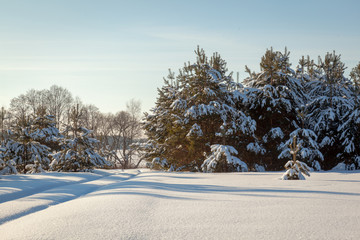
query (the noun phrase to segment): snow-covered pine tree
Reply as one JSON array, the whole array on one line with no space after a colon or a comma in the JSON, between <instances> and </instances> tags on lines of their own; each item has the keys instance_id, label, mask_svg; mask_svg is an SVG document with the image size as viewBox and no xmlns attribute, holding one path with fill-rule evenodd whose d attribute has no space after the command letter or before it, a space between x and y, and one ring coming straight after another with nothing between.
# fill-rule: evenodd
<instances>
[{"instance_id":1,"label":"snow-covered pine tree","mask_svg":"<svg viewBox=\"0 0 360 240\"><path fill-rule=\"evenodd\" d=\"M37 115L32 122L31 126L31 130L33 138L40 143L47 146L52 150L50 151L56 151L60 150L59 147L59 140L64 137L60 134L58 127L57 129L56 124L55 117L51 115L47 115L45 109L43 108L39 108L37 112Z\"/></svg>"},{"instance_id":2,"label":"snow-covered pine tree","mask_svg":"<svg viewBox=\"0 0 360 240\"><path fill-rule=\"evenodd\" d=\"M297 144L296 141L296 137L294 134L292 144L289 145L290 151L291 156L292 154L292 160L288 161L285 165L285 167L287 170L283 175L281 179L284 180L305 180L305 177L302 175L304 174L308 176L310 176L310 168L306 165L307 164L296 159L297 154L301 148L301 144Z\"/></svg>"},{"instance_id":3,"label":"snow-covered pine tree","mask_svg":"<svg viewBox=\"0 0 360 240\"><path fill-rule=\"evenodd\" d=\"M68 127L65 131L64 135L68 136L68 138L63 138L60 143L61 150L53 155L53 160L50 165L51 170L58 171L72 172L85 171L90 171L96 167L103 167L110 164L105 160L105 158L98 153L95 148L95 144L99 141L94 138L90 138L91 131L83 127L79 126L79 120L81 116L81 109L78 104L72 108L70 116L72 125Z\"/></svg>"},{"instance_id":4,"label":"snow-covered pine tree","mask_svg":"<svg viewBox=\"0 0 360 240\"><path fill-rule=\"evenodd\" d=\"M328 170L334 167L339 162L343 160L343 154L344 150L342 144L341 137L341 133L339 130L340 123L344 117L352 108L350 98L352 97L349 80L344 77L345 66L340 59L340 55L336 55L334 51L333 53L327 53L323 61L319 56L319 63L316 67L318 72L317 76L307 83L307 88L309 91L310 102L307 106L307 110L309 113L309 120L310 128L317 134L320 150L324 156L324 160L322 163L322 167L324 170Z\"/></svg>"},{"instance_id":5,"label":"snow-covered pine tree","mask_svg":"<svg viewBox=\"0 0 360 240\"><path fill-rule=\"evenodd\" d=\"M299 63L296 70L296 78L301 80L305 83L307 83L317 79L320 78L321 71L319 71L316 67L316 63L315 65L313 58L312 60L308 55L306 59L303 55L302 57L299 61ZM304 85L306 93L310 90L306 88L309 85ZM307 94L304 96L307 97Z\"/></svg>"},{"instance_id":6,"label":"snow-covered pine tree","mask_svg":"<svg viewBox=\"0 0 360 240\"><path fill-rule=\"evenodd\" d=\"M321 166L319 162L324 160L322 154L319 150L319 147L317 141L317 136L309 127L307 120L307 113L303 105L299 111L298 109L298 116L297 120L294 124L296 128L290 135L289 139L280 145L279 148L282 151L279 156L280 159L288 159L294 154L291 154L291 147L294 143L294 139L298 141L298 143L301 147L296 153L296 159L298 159L310 166L317 171L321 170Z\"/></svg>"},{"instance_id":7,"label":"snow-covered pine tree","mask_svg":"<svg viewBox=\"0 0 360 240\"><path fill-rule=\"evenodd\" d=\"M210 146L214 144L232 145L240 148L239 139L248 137L255 130L255 124L253 120L247 116L240 110L235 108L235 100L242 97L240 93L234 91L238 86L232 79L231 74L227 74L226 62L216 52L209 61L203 50L198 48L195 52L197 56L197 60L195 64L186 64L181 70L174 83L175 76L171 73L169 77L165 82L165 86L159 91L159 97L151 114L146 115L145 127L146 133L154 146L158 146L156 155L162 162L166 159L169 168L174 169L200 170L202 164L206 157L211 151Z\"/></svg>"},{"instance_id":8,"label":"snow-covered pine tree","mask_svg":"<svg viewBox=\"0 0 360 240\"><path fill-rule=\"evenodd\" d=\"M4 146L1 146L0 149L0 175L15 174L17 174L18 173L16 169L16 163L11 159L5 159L5 154L6 150Z\"/></svg>"},{"instance_id":9,"label":"snow-covered pine tree","mask_svg":"<svg viewBox=\"0 0 360 240\"><path fill-rule=\"evenodd\" d=\"M238 151L234 147L230 146L223 145L217 144L213 144L215 145L211 145L211 155L206 158L201 167L204 172L247 172L248 168L247 164L242 161L237 157Z\"/></svg>"},{"instance_id":10,"label":"snow-covered pine tree","mask_svg":"<svg viewBox=\"0 0 360 240\"><path fill-rule=\"evenodd\" d=\"M42 144L35 140L36 136L32 130L32 124L33 118L29 117L25 119L18 120L8 133L9 137L5 142L4 146L5 148L3 159L6 163L7 166L14 166L14 162L16 167L16 168L19 173L36 172L42 172L43 168L47 169L50 162L49 156L50 152L50 148ZM36 166L36 169L32 168ZM10 171L14 172L13 170Z\"/></svg>"},{"instance_id":11,"label":"snow-covered pine tree","mask_svg":"<svg viewBox=\"0 0 360 240\"><path fill-rule=\"evenodd\" d=\"M350 76L352 81L353 89L351 100L352 109L345 114L339 126L338 130L341 134L340 139L344 148L344 162L347 169L360 169L360 107L360 62L357 66L352 69Z\"/></svg>"},{"instance_id":12,"label":"snow-covered pine tree","mask_svg":"<svg viewBox=\"0 0 360 240\"><path fill-rule=\"evenodd\" d=\"M293 123L296 118L296 108L304 104L305 96L303 81L301 79L297 79L295 71L290 68L289 53L286 48L284 53L270 49L266 51L265 55L262 57L260 65L261 71L260 73L251 72L246 66L246 70L250 76L244 80L245 87L245 92L247 99L247 110L249 115L256 120L256 129L255 133L257 141L248 144L248 150L257 153L257 160L256 164L265 165L267 170L281 170L285 163L283 159L278 159L280 152L277 147L284 141L284 137L289 135L295 128Z\"/></svg>"},{"instance_id":13,"label":"snow-covered pine tree","mask_svg":"<svg viewBox=\"0 0 360 240\"><path fill-rule=\"evenodd\" d=\"M139 145L139 150L141 148L144 159L152 163L154 168L167 168L167 158L179 158L186 155L186 153L179 143L177 148L173 148L170 146L175 145L172 135L174 131L170 131L173 126L173 122L177 120L180 125L181 120L177 115L173 114L173 110L171 107L172 102L176 100L178 93L179 86L177 81L175 81L175 74L169 70L169 75L164 80L164 85L158 91L158 96L155 107L150 110L151 113L146 113L142 124L148 139L148 141ZM185 104L185 101L181 102Z\"/></svg>"}]
</instances>

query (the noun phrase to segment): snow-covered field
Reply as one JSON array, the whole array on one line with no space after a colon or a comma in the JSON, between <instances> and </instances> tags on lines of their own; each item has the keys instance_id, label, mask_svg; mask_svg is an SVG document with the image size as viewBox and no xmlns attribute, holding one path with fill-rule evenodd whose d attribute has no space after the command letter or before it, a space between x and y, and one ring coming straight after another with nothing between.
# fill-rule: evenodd
<instances>
[{"instance_id":1,"label":"snow-covered field","mask_svg":"<svg viewBox=\"0 0 360 240\"><path fill-rule=\"evenodd\" d=\"M0 239L162 239L360 239L360 172L326 172L314 173L305 181L280 181L281 172L212 174L190 173L168 173L145 170L131 170L123 172L119 170L98 170L94 173L53 173L26 175L0 176Z\"/></svg>"}]
</instances>

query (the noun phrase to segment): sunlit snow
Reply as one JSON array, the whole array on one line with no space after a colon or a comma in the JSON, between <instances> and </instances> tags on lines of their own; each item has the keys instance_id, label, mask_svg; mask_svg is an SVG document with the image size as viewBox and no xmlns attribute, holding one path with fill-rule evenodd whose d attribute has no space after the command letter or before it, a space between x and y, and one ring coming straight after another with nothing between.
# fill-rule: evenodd
<instances>
[{"instance_id":1,"label":"sunlit snow","mask_svg":"<svg viewBox=\"0 0 360 240\"><path fill-rule=\"evenodd\" d=\"M360 172L314 172L304 181L280 181L282 172L212 173L171 173L146 170L96 170L95 173L45 173L30 175L22 175L0 176L0 231L2 240L13 239L229 239L357 239L360 235Z\"/></svg>"}]
</instances>

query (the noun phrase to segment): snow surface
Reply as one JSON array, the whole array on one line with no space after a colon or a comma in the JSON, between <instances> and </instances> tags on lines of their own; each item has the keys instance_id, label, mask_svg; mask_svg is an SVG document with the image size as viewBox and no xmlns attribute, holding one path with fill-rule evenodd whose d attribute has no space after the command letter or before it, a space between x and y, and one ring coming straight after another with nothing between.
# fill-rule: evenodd
<instances>
[{"instance_id":1,"label":"snow surface","mask_svg":"<svg viewBox=\"0 0 360 240\"><path fill-rule=\"evenodd\" d=\"M315 172L304 181L280 181L281 172L203 174L205 173L170 173L145 170L98 170L93 173L45 173L30 175L22 175L0 176L0 235L2 240L11 239L360 239L360 172Z\"/></svg>"}]
</instances>

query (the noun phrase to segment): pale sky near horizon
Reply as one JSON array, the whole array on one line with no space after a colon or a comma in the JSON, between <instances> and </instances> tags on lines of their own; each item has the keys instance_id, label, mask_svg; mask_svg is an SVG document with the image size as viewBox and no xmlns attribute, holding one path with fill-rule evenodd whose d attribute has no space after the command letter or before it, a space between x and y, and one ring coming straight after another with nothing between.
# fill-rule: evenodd
<instances>
[{"instance_id":1,"label":"pale sky near horizon","mask_svg":"<svg viewBox=\"0 0 360 240\"><path fill-rule=\"evenodd\" d=\"M253 70L258 71L261 57L270 46L282 51L286 45L290 53L290 59L294 66L302 55L309 55L314 59L334 50L342 56L342 60L348 68L347 73L360 61L360 1L353 0L333 1L314 0L294 1L255 1L199 1L195 0L168 1L62 0L0 0L0 106L9 107L11 99L32 89L46 89L55 84L68 89L73 95L81 98L84 103L96 105L102 112L116 112L125 109L126 102L133 98L141 101L143 111L147 111L154 106L157 95L157 89L163 85L163 77L167 76L169 67L176 72L188 61L194 62L195 58L194 51L198 45L203 48L209 57L213 52L218 52L228 62L229 71L240 72L241 79L245 77L244 68L246 64Z\"/></svg>"}]
</instances>

